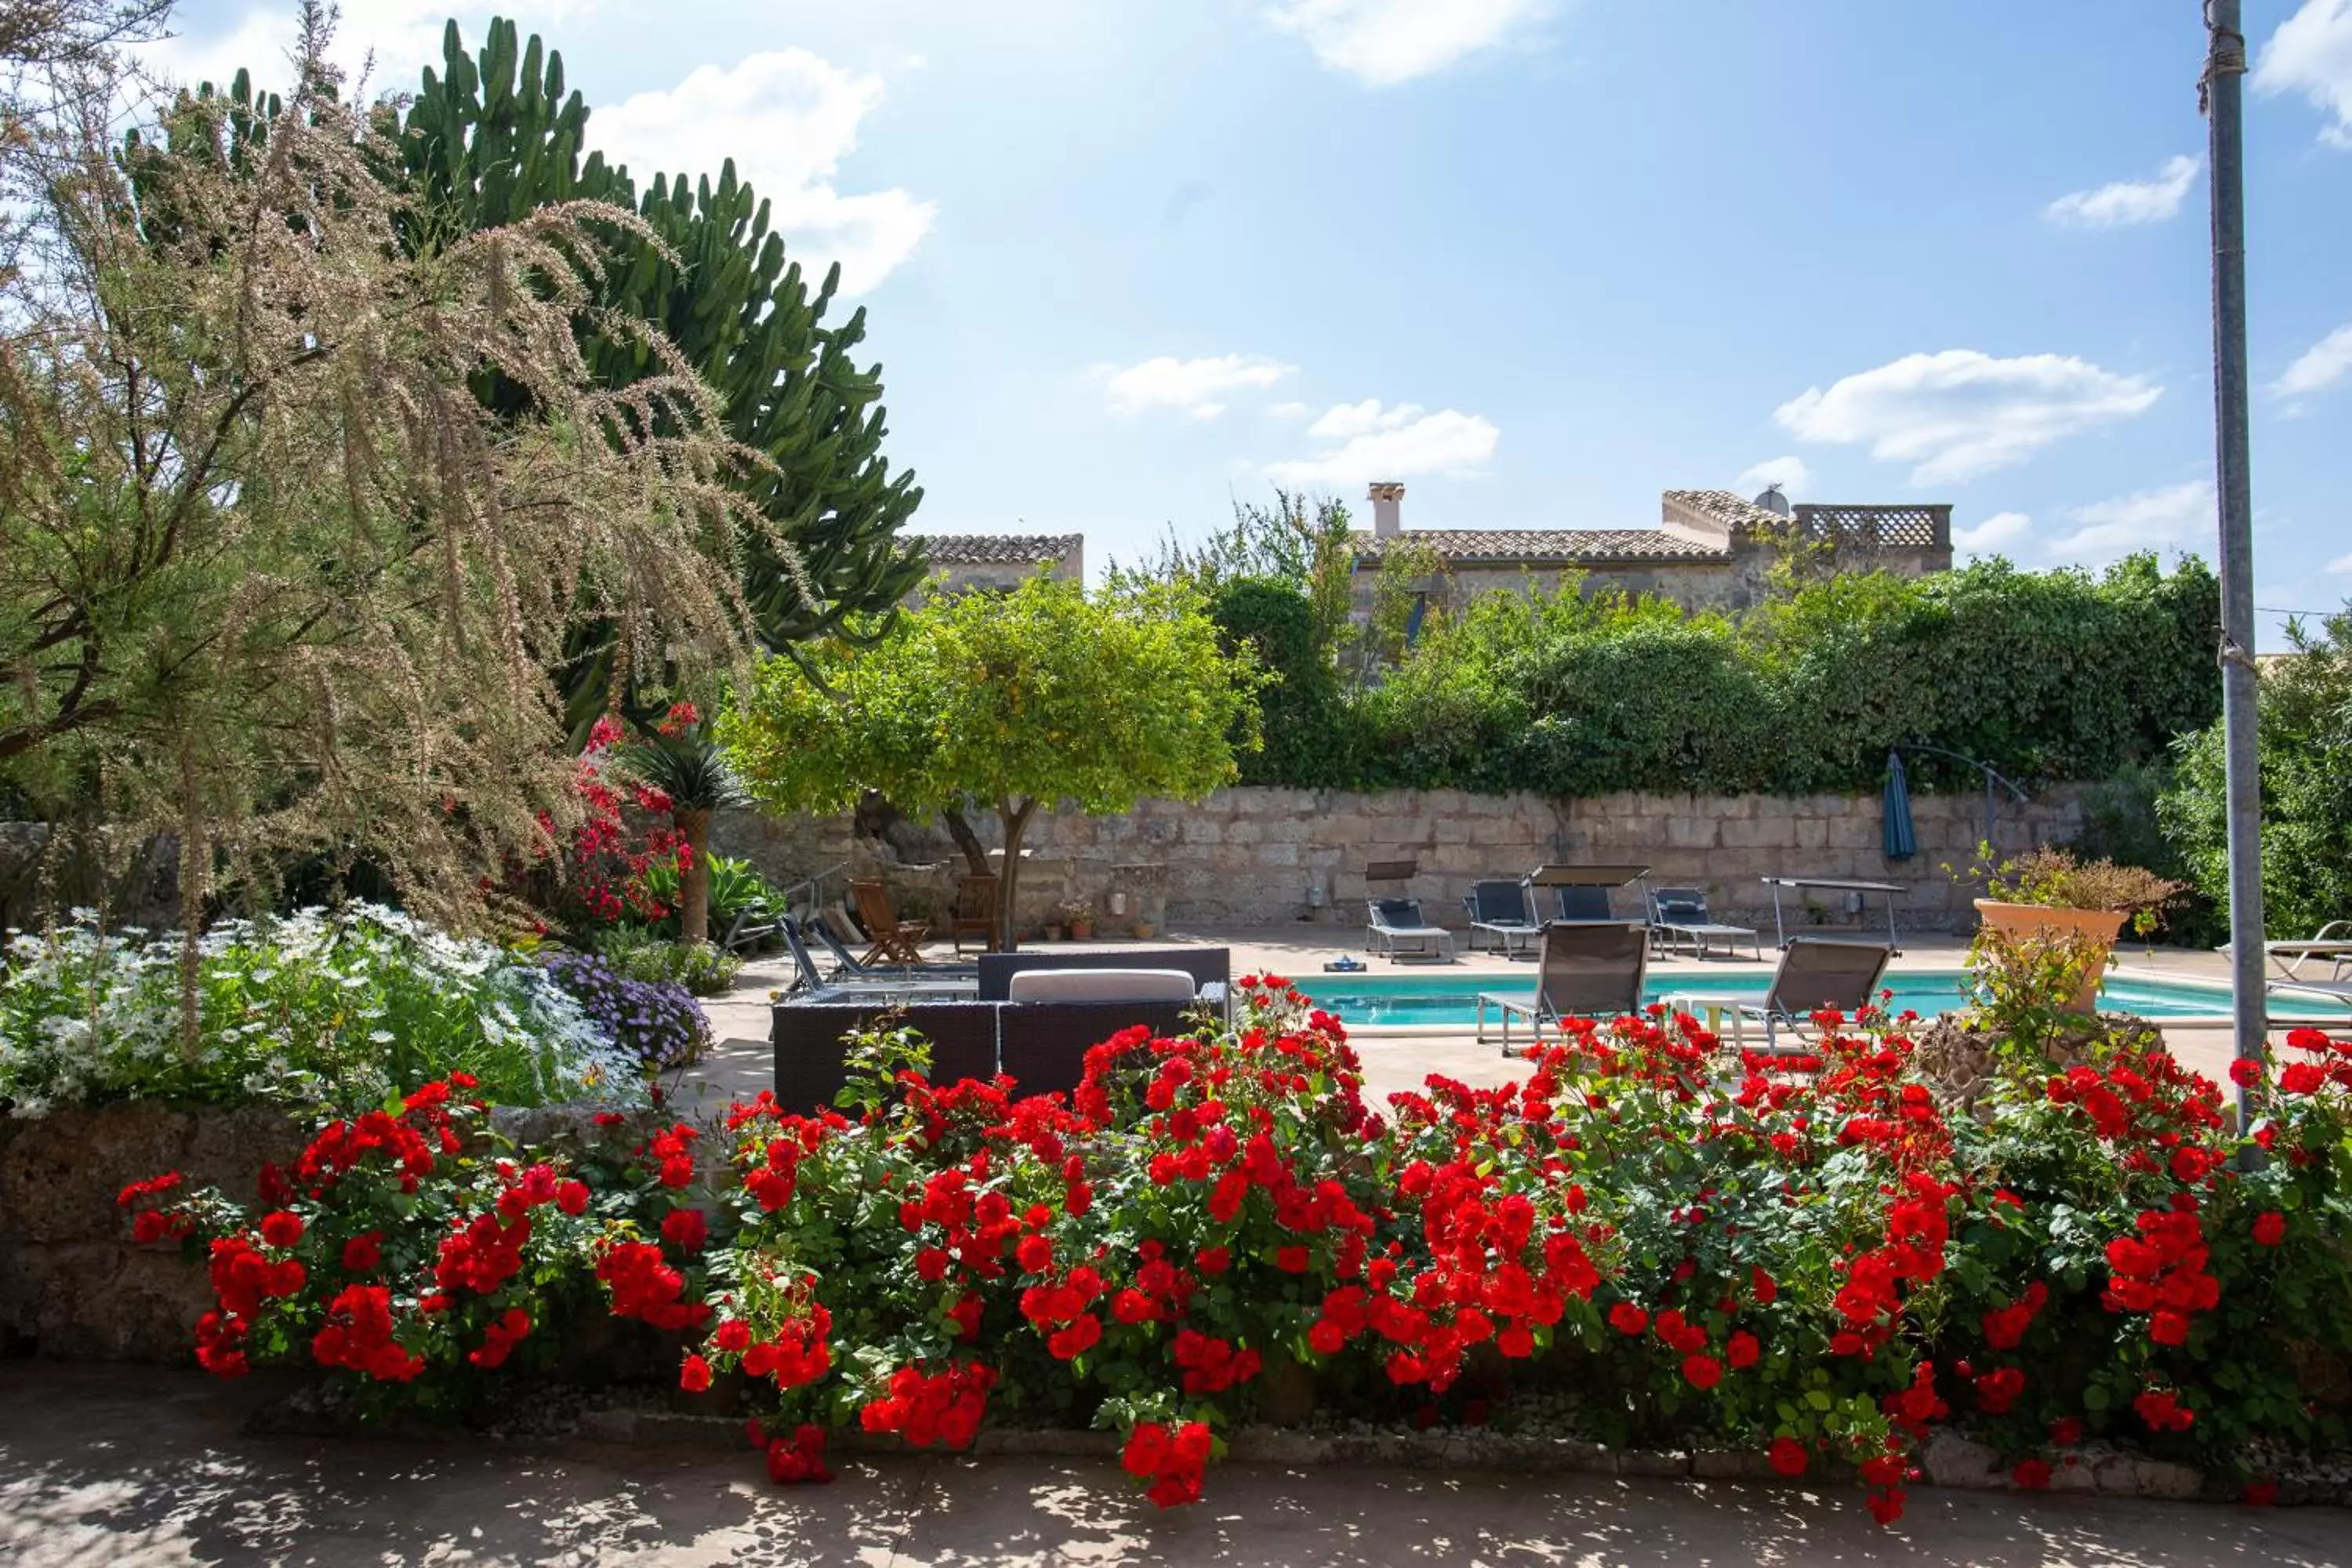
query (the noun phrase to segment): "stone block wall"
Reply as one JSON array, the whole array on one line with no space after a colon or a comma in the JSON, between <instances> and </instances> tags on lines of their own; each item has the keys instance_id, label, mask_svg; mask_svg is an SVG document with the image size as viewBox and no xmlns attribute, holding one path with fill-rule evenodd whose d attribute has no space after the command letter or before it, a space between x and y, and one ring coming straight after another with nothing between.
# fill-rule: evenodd
<instances>
[{"instance_id":1,"label":"stone block wall","mask_svg":"<svg viewBox=\"0 0 2352 1568\"><path fill-rule=\"evenodd\" d=\"M1303 921L1361 929L1367 862L1412 858L1420 871L1411 889L1439 924L1464 925L1461 898L1481 878L1520 875L1543 861L1648 864L1654 884L1704 887L1718 916L1748 922L1771 916L1767 874L1892 881L1908 889L1896 912L1906 930L1967 930L1969 891L1955 886L1941 868L1966 866L1985 831L1983 800L1975 795L1914 796L1917 855L1899 863L1884 857L1879 796L1714 796L1625 794L1564 801L1531 794L1488 795L1449 790L1365 794L1249 787L1223 791L1199 805L1153 800L1123 816L1044 815L1031 828L1021 879L1024 919L1042 922L1063 898L1087 898L1097 907L1106 931L1124 931L1139 914L1159 925L1276 926ZM771 879L787 884L837 867L886 879L905 908L935 913L950 901L963 862L942 837L891 848L855 834L849 817L775 819L736 812L722 816L713 835L719 852L750 857ZM2004 802L1999 828L2005 851L2067 838L2081 824L2077 795L2062 788L2022 806ZM1817 918L1836 924L1848 917L1826 898ZM1126 915L1109 911L1111 895L1126 895ZM1630 891L1620 912L1641 912Z\"/></svg>"},{"instance_id":2,"label":"stone block wall","mask_svg":"<svg viewBox=\"0 0 2352 1568\"><path fill-rule=\"evenodd\" d=\"M302 1152L313 1125L272 1107L182 1107L144 1100L56 1110L33 1118L0 1117L0 1353L131 1361L184 1362L193 1359L193 1328L199 1315L215 1304L203 1264L184 1258L179 1244L135 1245L116 1196L130 1183L179 1169L192 1189L210 1186L247 1207L257 1203L259 1173L264 1163L289 1164ZM533 1109L499 1108L490 1116L494 1131L515 1144L582 1146L603 1139L593 1105L562 1105ZM613 1137L646 1135L661 1118L647 1110Z\"/></svg>"}]
</instances>

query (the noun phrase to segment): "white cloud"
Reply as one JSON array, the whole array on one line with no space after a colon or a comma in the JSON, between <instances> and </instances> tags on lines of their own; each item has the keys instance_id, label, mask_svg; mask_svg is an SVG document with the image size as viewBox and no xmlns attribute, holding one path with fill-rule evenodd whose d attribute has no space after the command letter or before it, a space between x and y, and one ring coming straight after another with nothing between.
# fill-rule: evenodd
<instances>
[{"instance_id":1,"label":"white cloud","mask_svg":"<svg viewBox=\"0 0 2352 1568\"><path fill-rule=\"evenodd\" d=\"M1751 486L1761 487L1778 484L1786 493L1804 489L1811 483L1811 473L1806 464L1798 457L1791 455L1767 459L1750 466L1738 476L1734 485L1743 489Z\"/></svg>"},{"instance_id":2,"label":"white cloud","mask_svg":"<svg viewBox=\"0 0 2352 1568\"><path fill-rule=\"evenodd\" d=\"M1438 72L1469 56L1510 42L1554 8L1554 0L1280 0L1265 13L1274 26L1302 37L1326 67L1349 73L1368 87L1389 87Z\"/></svg>"},{"instance_id":3,"label":"white cloud","mask_svg":"<svg viewBox=\"0 0 2352 1568\"><path fill-rule=\"evenodd\" d=\"M1303 402L1286 401L1271 405L1266 411L1267 416L1286 420L1306 419L1312 412L1310 405Z\"/></svg>"},{"instance_id":4,"label":"white cloud","mask_svg":"<svg viewBox=\"0 0 2352 1568\"><path fill-rule=\"evenodd\" d=\"M2300 90L2316 108L2334 116L2334 123L2323 127L2321 137L2334 145L2352 150L2352 0L2307 0L2262 47L2251 80L2257 90L2267 95Z\"/></svg>"},{"instance_id":5,"label":"white cloud","mask_svg":"<svg viewBox=\"0 0 2352 1568\"><path fill-rule=\"evenodd\" d=\"M329 55L354 79L372 56L373 68L366 84L370 95L416 90L422 68L441 63L444 26L453 12L476 12L459 18L468 48L478 48L492 12L516 20L524 36L595 7L595 0L507 0L495 7L471 7L443 0L341 0L340 20ZM194 33L185 5L174 18L179 36L142 47L142 58L149 71L168 82L194 85L208 79L226 89L239 67L249 68L261 85L283 89L292 78L288 58L295 37L295 7L290 0L266 0L247 5L226 31Z\"/></svg>"},{"instance_id":6,"label":"white cloud","mask_svg":"<svg viewBox=\"0 0 2352 1568\"><path fill-rule=\"evenodd\" d=\"M1975 526L1953 528L1950 541L1957 550L1974 554L2000 553L2021 542L2031 535L2032 524L2029 515L2014 511L2002 511L1988 517Z\"/></svg>"},{"instance_id":7,"label":"white cloud","mask_svg":"<svg viewBox=\"0 0 2352 1568\"><path fill-rule=\"evenodd\" d=\"M2070 560L2096 560L2168 545L2183 546L2201 543L2213 537L2219 522L2215 489L2209 479L2197 479L2147 491L2137 492L2069 510L2067 519L2083 526L2051 547L2054 557Z\"/></svg>"},{"instance_id":8,"label":"white cloud","mask_svg":"<svg viewBox=\"0 0 2352 1568\"><path fill-rule=\"evenodd\" d=\"M2043 212L2046 219L2064 226L2096 229L2158 222L2177 216L2202 165L2200 159L2180 155L2168 159L2154 179L2147 181L2117 181L2094 190L2071 193L2050 203Z\"/></svg>"},{"instance_id":9,"label":"white cloud","mask_svg":"<svg viewBox=\"0 0 2352 1568\"><path fill-rule=\"evenodd\" d=\"M2336 329L2294 361L2270 389L2273 396L2286 400L2328 391L2352 374L2352 323Z\"/></svg>"},{"instance_id":10,"label":"white cloud","mask_svg":"<svg viewBox=\"0 0 2352 1568\"><path fill-rule=\"evenodd\" d=\"M2070 434L2138 415L2156 403L2163 389L2144 377L2116 374L2078 358L2051 354L1998 358L1970 349L1914 354L1842 379L1826 390L1812 387L1776 410L1777 422L1802 440L1832 444L1868 443L1874 458L1915 464L1909 480L1920 486L1958 482L2024 461L2036 450Z\"/></svg>"},{"instance_id":11,"label":"white cloud","mask_svg":"<svg viewBox=\"0 0 2352 1568\"><path fill-rule=\"evenodd\" d=\"M834 184L842 160L856 147L860 124L886 96L883 78L841 68L803 48L749 55L732 67L701 66L672 90L640 93L614 105L592 104L588 141L613 161L627 163L641 189L656 174L717 176L727 157L771 205L771 218L814 283L835 259L842 263L844 295L867 292L913 253L935 221L936 205L899 189L845 195ZM422 66L439 63L445 24L452 0L344 0L331 56L352 72L373 52L369 92L415 91ZM176 37L149 49L147 68L167 80L227 83L243 65L268 83L284 84L293 32L291 5L273 1L246 10L225 34ZM525 36L595 7L596 0L503 0L496 11L516 20ZM459 18L468 48L478 48L487 32L488 7Z\"/></svg>"},{"instance_id":12,"label":"white cloud","mask_svg":"<svg viewBox=\"0 0 2352 1568\"><path fill-rule=\"evenodd\" d=\"M886 96L883 78L839 68L806 49L796 47L750 55L732 67L700 66L670 91L636 93L613 108L592 111L587 137L612 160L626 163L641 188L657 173L717 175L725 159L734 157L739 172L771 205L772 222L817 277L830 261L841 262L845 296L868 292L913 253L933 224L937 205L898 189L845 195L834 183L841 160L856 147L859 124Z\"/></svg>"},{"instance_id":13,"label":"white cloud","mask_svg":"<svg viewBox=\"0 0 2352 1568\"><path fill-rule=\"evenodd\" d=\"M2324 569L2327 573L2333 574L2352 574L2352 553L2348 553L2330 561Z\"/></svg>"},{"instance_id":14,"label":"white cloud","mask_svg":"<svg viewBox=\"0 0 2352 1568\"><path fill-rule=\"evenodd\" d=\"M1226 410L1225 397L1234 392L1270 387L1296 372L1294 368L1260 355L1232 354L1181 360L1160 355L1129 367L1101 366L1096 372L1106 386L1111 411L1130 416L1154 409L1174 408L1202 419L1215 418Z\"/></svg>"},{"instance_id":15,"label":"white cloud","mask_svg":"<svg viewBox=\"0 0 2352 1568\"><path fill-rule=\"evenodd\" d=\"M1340 444L1317 457L1269 464L1266 471L1277 483L1345 485L1408 478L1433 473L1465 474L1481 471L1491 459L1499 441L1499 430L1485 417L1449 409L1432 414L1415 404L1386 408L1376 399L1359 404L1335 405L1309 426L1308 436Z\"/></svg>"}]
</instances>

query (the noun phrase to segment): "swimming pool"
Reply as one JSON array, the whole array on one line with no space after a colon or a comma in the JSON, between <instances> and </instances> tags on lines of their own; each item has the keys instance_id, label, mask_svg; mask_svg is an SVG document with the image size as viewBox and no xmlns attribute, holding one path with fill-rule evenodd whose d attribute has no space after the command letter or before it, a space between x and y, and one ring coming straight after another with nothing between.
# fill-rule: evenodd
<instances>
[{"instance_id":1,"label":"swimming pool","mask_svg":"<svg viewBox=\"0 0 2352 1568\"><path fill-rule=\"evenodd\" d=\"M1311 973L1296 978L1300 989L1350 1026L1390 1028L1469 1026L1475 1022L1478 994L1532 999L1535 986L1532 966L1524 973L1375 974ZM2102 1008L2157 1019L2214 1018L2227 1016L2231 999L2226 987L2137 975L2109 974L2102 992ZM1759 1001L1770 975L1760 968L1735 972L1683 972L1648 976L1644 995L1649 1002L1692 994ZM1965 1000L1965 973L1958 970L1891 971L1885 983L1895 993L1890 1008L1931 1016L1958 1008ZM2352 1006L2318 997L2295 997L2290 1012L2299 1018L2352 1018ZM2283 1015L2290 1011L2284 997L2273 1007Z\"/></svg>"}]
</instances>

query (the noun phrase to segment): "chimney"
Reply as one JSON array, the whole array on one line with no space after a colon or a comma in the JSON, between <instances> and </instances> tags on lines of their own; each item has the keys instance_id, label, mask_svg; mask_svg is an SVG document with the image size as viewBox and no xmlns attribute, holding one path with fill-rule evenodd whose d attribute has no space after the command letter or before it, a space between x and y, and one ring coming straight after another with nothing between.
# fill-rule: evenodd
<instances>
[{"instance_id":1,"label":"chimney","mask_svg":"<svg viewBox=\"0 0 2352 1568\"><path fill-rule=\"evenodd\" d=\"M1376 482L1370 485L1370 496L1373 508L1373 533L1376 538L1394 537L1402 533L1401 508L1405 490L1403 483L1389 482Z\"/></svg>"}]
</instances>

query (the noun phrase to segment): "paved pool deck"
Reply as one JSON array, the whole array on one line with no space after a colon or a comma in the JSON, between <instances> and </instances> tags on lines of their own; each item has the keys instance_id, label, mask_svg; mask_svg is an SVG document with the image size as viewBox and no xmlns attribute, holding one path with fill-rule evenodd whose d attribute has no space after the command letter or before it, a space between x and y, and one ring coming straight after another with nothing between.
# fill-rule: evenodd
<instances>
[{"instance_id":1,"label":"paved pool deck","mask_svg":"<svg viewBox=\"0 0 2352 1568\"><path fill-rule=\"evenodd\" d=\"M1507 980L1509 989L1533 992L1534 964L1457 943L1457 962L1448 966L1365 955L1361 928L1299 922L1273 928L1179 928L1146 942L1118 941L1049 944L1057 951L1109 951L1172 945L1223 945L1233 949L1236 974L1273 972L1298 982L1311 994L1325 962L1347 953L1367 962L1370 975L1453 973L1475 989ZM791 983L794 969L789 957L771 954L747 965L732 992L706 1003L720 1046L680 1086L681 1108L708 1113L772 1085L768 1013L770 993ZM1417 1089L1432 1072L1485 1088L1520 1077L1524 1066L1475 1041L1466 1028L1445 1034L1359 1032L1352 1037L1364 1061L1368 1089L1378 1104L1392 1092ZM1695 991L1759 989L1770 963L1676 955L1653 961L1651 970ZM2118 967L2158 977L2227 983L2228 960L2218 952L2125 943L2118 949ZM2167 1044L2184 1064L2219 1081L2225 1076L2233 1046L2226 1026L2164 1025ZM1895 970L1952 970L1964 964L1967 938L1906 931ZM928 946L927 958L941 962L953 956L946 943Z\"/></svg>"},{"instance_id":2,"label":"paved pool deck","mask_svg":"<svg viewBox=\"0 0 2352 1568\"><path fill-rule=\"evenodd\" d=\"M1538 1568L1741 1564L2059 1564L2175 1568L2256 1563L2315 1568L2352 1558L2352 1511L2319 1508L2263 1510L2092 1497L1913 1490L1907 1517L1890 1531L1872 1523L1858 1489L1356 1468L1215 1467L1202 1504L1160 1514L1108 1463L1024 1458L845 1457L833 1486L782 1489L768 1484L753 1453L562 1444L527 1446L250 1436L245 1418L274 1392L263 1376L225 1385L191 1371L21 1361L0 1364L0 1561L15 1568L185 1568L189 1565L593 1565L626 1568L732 1563L816 1568L965 1568L978 1564L1153 1563L1182 1568Z\"/></svg>"}]
</instances>

